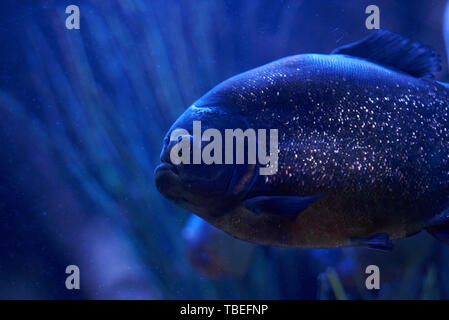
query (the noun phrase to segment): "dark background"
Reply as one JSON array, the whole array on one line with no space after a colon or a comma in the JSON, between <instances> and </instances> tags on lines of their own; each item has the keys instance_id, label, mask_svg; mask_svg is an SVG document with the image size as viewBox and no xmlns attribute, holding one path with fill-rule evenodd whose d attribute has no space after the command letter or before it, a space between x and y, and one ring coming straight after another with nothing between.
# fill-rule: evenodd
<instances>
[{"instance_id":1,"label":"dark background","mask_svg":"<svg viewBox=\"0 0 449 320\"><path fill-rule=\"evenodd\" d=\"M94 0L90 1L0 1L0 299L118 299L122 298L203 299L329 299L342 298L365 299L424 299L449 298L449 250L425 233L397 242L395 250L390 253L355 248L322 250L279 249L248 244L231 238L169 202L158 193L153 182L153 170L158 161L163 136L171 124L187 106L212 87L232 75L288 55L308 52L327 53L338 46L361 38L369 32L365 27L365 8L371 4L379 5L382 27L432 46L442 55L443 69L437 76L440 81L449 80L443 29L445 0L392 1L324 0L315 1L229 0ZM365 267L370 264L379 265L381 272L381 291L365 290ZM71 4L79 5L81 14L81 30L65 29L65 7ZM65 266L77 264L81 271L81 290L65 289Z\"/></svg>"}]
</instances>

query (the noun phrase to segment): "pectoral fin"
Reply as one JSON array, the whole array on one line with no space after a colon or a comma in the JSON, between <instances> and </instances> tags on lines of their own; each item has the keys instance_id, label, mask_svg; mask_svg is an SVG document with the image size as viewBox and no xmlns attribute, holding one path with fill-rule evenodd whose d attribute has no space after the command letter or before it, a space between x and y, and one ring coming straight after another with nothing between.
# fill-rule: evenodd
<instances>
[{"instance_id":1,"label":"pectoral fin","mask_svg":"<svg viewBox=\"0 0 449 320\"><path fill-rule=\"evenodd\" d=\"M384 251L390 251L393 249L393 245L391 241L390 242L389 237L387 233L379 233L363 238L351 238L350 241L351 245L356 246L365 247L373 249L376 249Z\"/></svg>"},{"instance_id":2,"label":"pectoral fin","mask_svg":"<svg viewBox=\"0 0 449 320\"><path fill-rule=\"evenodd\" d=\"M312 203L318 199L322 196L309 196L305 197L293 196L257 196L244 201L245 206L256 214L264 214L277 215L291 218L296 217L299 213L303 211Z\"/></svg>"}]
</instances>

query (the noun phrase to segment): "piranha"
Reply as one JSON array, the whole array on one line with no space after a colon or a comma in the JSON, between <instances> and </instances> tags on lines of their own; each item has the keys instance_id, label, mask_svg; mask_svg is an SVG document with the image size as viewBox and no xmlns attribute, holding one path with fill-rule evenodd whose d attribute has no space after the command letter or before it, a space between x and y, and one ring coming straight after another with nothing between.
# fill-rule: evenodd
<instances>
[{"instance_id":1,"label":"piranha","mask_svg":"<svg viewBox=\"0 0 449 320\"><path fill-rule=\"evenodd\" d=\"M181 232L182 237L185 243L186 257L198 272L210 278L216 279L237 278L242 278L247 274L249 265L252 258L255 246L251 243L239 241L223 232L192 213Z\"/></svg>"},{"instance_id":2,"label":"piranha","mask_svg":"<svg viewBox=\"0 0 449 320\"><path fill-rule=\"evenodd\" d=\"M216 227L239 239L266 245L305 248L325 248L355 246L392 250L392 240L407 237L426 229L440 241L449 242L449 84L434 80L433 73L440 70L440 58L431 48L386 30L376 30L360 41L339 47L329 54L302 54L286 57L235 76L219 84L190 106L169 129L164 141L160 164L155 171L155 183L160 193L178 205L198 215ZM201 121L203 129L212 128L222 131L229 128L278 130L278 171L271 175L259 175L260 164L172 164L169 153L177 143L169 138L174 129L184 129L191 133L193 121Z\"/></svg>"}]
</instances>

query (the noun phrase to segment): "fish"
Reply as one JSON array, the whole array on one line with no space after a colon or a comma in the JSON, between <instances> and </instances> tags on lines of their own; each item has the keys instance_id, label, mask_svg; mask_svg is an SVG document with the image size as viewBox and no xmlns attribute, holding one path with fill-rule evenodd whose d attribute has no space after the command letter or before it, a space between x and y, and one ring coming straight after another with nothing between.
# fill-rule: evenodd
<instances>
[{"instance_id":1,"label":"fish","mask_svg":"<svg viewBox=\"0 0 449 320\"><path fill-rule=\"evenodd\" d=\"M387 30L373 30L364 39L338 47L329 54L306 53L286 57L234 76L217 85L187 108L171 127L164 138L160 164L154 172L155 185L161 194L179 206L196 214L214 226L239 239L263 245L298 248L333 248L353 246L391 251L394 240L409 237L424 230L449 245L449 84L435 80L435 73L441 69L441 58L432 48ZM174 131L180 128L192 133L193 121L200 121L203 129L214 128L222 132L229 128L278 130L278 147L277 172L270 175L259 174L260 163L220 164L173 164L169 154L177 143L169 138Z\"/></svg>"},{"instance_id":2,"label":"fish","mask_svg":"<svg viewBox=\"0 0 449 320\"><path fill-rule=\"evenodd\" d=\"M185 245L186 257L199 273L212 279L241 279L247 274L252 257L254 253L255 245L245 242L240 241L232 237L208 223L194 214L191 214L181 232Z\"/></svg>"}]
</instances>

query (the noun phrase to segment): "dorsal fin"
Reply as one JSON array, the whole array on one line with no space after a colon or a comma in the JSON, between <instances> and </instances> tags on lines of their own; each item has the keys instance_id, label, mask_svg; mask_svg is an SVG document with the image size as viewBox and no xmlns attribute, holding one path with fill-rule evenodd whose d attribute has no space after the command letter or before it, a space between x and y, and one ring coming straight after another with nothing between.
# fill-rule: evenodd
<instances>
[{"instance_id":1,"label":"dorsal fin","mask_svg":"<svg viewBox=\"0 0 449 320\"><path fill-rule=\"evenodd\" d=\"M441 71L440 58L432 48L425 46L418 42L411 40L389 31L380 29L371 32L367 37L359 41L339 47L332 51L332 54L343 54L362 58L390 68L402 71L416 77L421 77L434 78L433 72Z\"/></svg>"}]
</instances>

